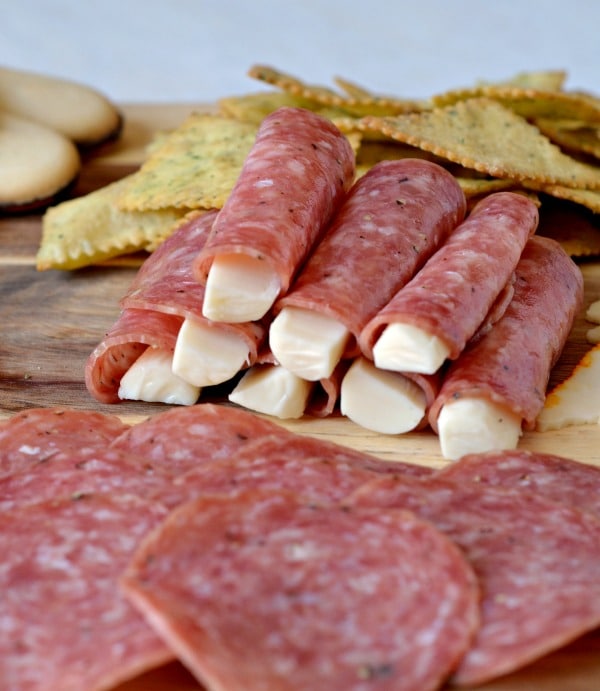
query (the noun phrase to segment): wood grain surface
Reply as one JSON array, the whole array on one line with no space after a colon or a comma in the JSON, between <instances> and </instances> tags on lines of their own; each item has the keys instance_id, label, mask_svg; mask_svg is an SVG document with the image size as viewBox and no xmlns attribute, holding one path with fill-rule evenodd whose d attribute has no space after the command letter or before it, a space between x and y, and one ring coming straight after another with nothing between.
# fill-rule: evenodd
<instances>
[{"instance_id":1,"label":"wood grain surface","mask_svg":"<svg viewBox=\"0 0 600 691\"><path fill-rule=\"evenodd\" d=\"M114 406L102 405L90 397L85 388L83 374L86 358L118 315L118 302L143 260L143 255L115 260L104 265L70 272L52 271L38 272L34 266L41 233L41 215L28 215L0 218L0 419L27 408L64 405L79 409L91 409L118 415L128 422L136 422L165 408L161 405L129 402ZM190 111L205 108L199 104L157 105L123 105L126 123L121 139L105 146L86 161L74 193L83 194L132 172L143 159L145 146L155 132L178 125ZM491 691L589 691L600 688L600 631L596 631L522 671L482 687ZM388 460L406 460L438 467L444 464L436 437L429 431L392 437L369 432L338 416L322 420L306 418L281 423L297 432L325 438L370 452ZM523 448L559 454L582 461L600 465L600 425L593 424L544 433L526 433L520 442ZM590 326L584 319L585 306L600 297L600 263L584 262L581 266L585 281L585 305L577 320L566 348L552 374L551 385L566 376L589 347L584 334ZM185 691L200 687L177 662L120 686L118 691Z\"/></svg>"}]
</instances>

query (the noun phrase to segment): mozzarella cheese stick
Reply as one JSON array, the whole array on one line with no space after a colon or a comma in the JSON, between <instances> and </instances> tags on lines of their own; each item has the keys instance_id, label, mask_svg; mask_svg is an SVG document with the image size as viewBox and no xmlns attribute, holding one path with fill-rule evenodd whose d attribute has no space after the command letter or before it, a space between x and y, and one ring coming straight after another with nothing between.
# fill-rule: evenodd
<instances>
[{"instance_id":1,"label":"mozzarella cheese stick","mask_svg":"<svg viewBox=\"0 0 600 691\"><path fill-rule=\"evenodd\" d=\"M426 411L426 395L420 387L402 374L379 369L366 358L359 356L350 367L341 383L340 407L341 413L362 427L384 434L400 434L414 430L421 423Z\"/></svg>"},{"instance_id":2,"label":"mozzarella cheese stick","mask_svg":"<svg viewBox=\"0 0 600 691\"><path fill-rule=\"evenodd\" d=\"M228 397L230 401L249 409L283 419L298 418L303 415L314 386L314 384L297 376L279 365L257 365L247 371Z\"/></svg>"},{"instance_id":3,"label":"mozzarella cheese stick","mask_svg":"<svg viewBox=\"0 0 600 691\"><path fill-rule=\"evenodd\" d=\"M350 333L342 323L326 315L310 310L285 306L272 322L269 331L269 345L277 361L289 371L306 380L315 381L331 376L343 353Z\"/></svg>"},{"instance_id":4,"label":"mozzarella cheese stick","mask_svg":"<svg viewBox=\"0 0 600 691\"><path fill-rule=\"evenodd\" d=\"M460 398L443 405L437 420L438 430L441 452L445 459L455 460L469 453L480 453L488 451L516 449L521 433L521 417L490 401L478 398Z\"/></svg>"},{"instance_id":5,"label":"mozzarella cheese stick","mask_svg":"<svg viewBox=\"0 0 600 691\"><path fill-rule=\"evenodd\" d=\"M450 348L437 336L413 325L402 323L391 323L386 327L373 347L374 363L378 368L395 371L416 372L431 374L437 372L450 353Z\"/></svg>"},{"instance_id":6,"label":"mozzarella cheese stick","mask_svg":"<svg viewBox=\"0 0 600 691\"><path fill-rule=\"evenodd\" d=\"M200 387L215 385L229 380L247 365L249 358L249 351L247 341L236 333L222 331L207 324L187 318L183 322L178 335L173 355L172 368L174 374L193 385Z\"/></svg>"},{"instance_id":7,"label":"mozzarella cheese stick","mask_svg":"<svg viewBox=\"0 0 600 691\"><path fill-rule=\"evenodd\" d=\"M119 388L118 395L121 400L137 400L149 402L158 402L176 405L193 405L198 399L202 389L188 383L172 372L172 356L170 352L159 348L150 348L146 349L138 359L133 363L122 377Z\"/></svg>"},{"instance_id":8,"label":"mozzarella cheese stick","mask_svg":"<svg viewBox=\"0 0 600 691\"><path fill-rule=\"evenodd\" d=\"M275 270L265 261L252 256L241 254L216 255L211 265L206 282L202 312L207 319L232 323L239 323L261 319L268 310L280 292L280 279Z\"/></svg>"}]
</instances>

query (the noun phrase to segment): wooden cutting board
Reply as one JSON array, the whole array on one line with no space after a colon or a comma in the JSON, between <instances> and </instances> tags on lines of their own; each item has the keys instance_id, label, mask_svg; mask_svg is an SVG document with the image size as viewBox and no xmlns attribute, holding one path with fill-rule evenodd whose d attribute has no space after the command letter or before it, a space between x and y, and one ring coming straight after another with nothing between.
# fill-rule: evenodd
<instances>
[{"instance_id":1,"label":"wooden cutting board","mask_svg":"<svg viewBox=\"0 0 600 691\"><path fill-rule=\"evenodd\" d=\"M113 406L98 404L86 391L83 379L85 360L118 315L118 300L125 291L144 257L133 256L73 272L36 272L35 258L41 235L41 215L0 218L0 419L30 407L66 405L79 409L91 409L118 415L128 422L136 422L151 414L164 410L164 406L131 402ZM125 127L121 139L102 148L86 161L75 194L84 194L135 170L144 157L144 148L156 131L178 126L189 112L203 108L202 104L156 105L124 105ZM491 691L589 691L600 688L600 631L596 631L522 671L486 686ZM429 431L393 437L374 434L336 416L325 420L305 419L281 423L294 431L328 439L364 450L389 460L407 460L437 467L443 465L436 437ZM600 466L600 425L592 424L544 433L525 433L521 443L522 448L559 454ZM583 315L588 304L600 297L600 263L582 263L586 293L584 309L578 318L566 348L552 375L551 385L567 375L589 347L585 340L585 332L590 327ZM118 687L120 691L182 691L200 688L191 676L177 662Z\"/></svg>"}]
</instances>

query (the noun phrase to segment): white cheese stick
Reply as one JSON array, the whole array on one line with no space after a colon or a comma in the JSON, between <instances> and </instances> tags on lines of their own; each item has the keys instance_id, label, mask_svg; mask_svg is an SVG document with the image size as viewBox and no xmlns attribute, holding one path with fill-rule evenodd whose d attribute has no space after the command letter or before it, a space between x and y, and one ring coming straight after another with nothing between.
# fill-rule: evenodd
<instances>
[{"instance_id":1,"label":"white cheese stick","mask_svg":"<svg viewBox=\"0 0 600 691\"><path fill-rule=\"evenodd\" d=\"M449 401L442 407L437 420L438 431L442 456L449 460L455 460L468 453L480 453L486 451L516 449L521 433L522 419L505 408L483 399L465 397Z\"/></svg>"},{"instance_id":2,"label":"white cheese stick","mask_svg":"<svg viewBox=\"0 0 600 691\"><path fill-rule=\"evenodd\" d=\"M269 331L269 345L277 361L285 368L299 377L311 381L317 381L330 376L341 358L350 335L345 326L338 321L327 316L310 310L285 306L272 322Z\"/></svg>"},{"instance_id":3,"label":"white cheese stick","mask_svg":"<svg viewBox=\"0 0 600 691\"><path fill-rule=\"evenodd\" d=\"M248 363L249 355L248 344L236 333L225 332L217 328L213 328L208 324L189 319L185 319L179 331L173 356L172 367L174 374L193 385L201 387L214 385L227 381L240 371Z\"/></svg>"},{"instance_id":4,"label":"white cheese stick","mask_svg":"<svg viewBox=\"0 0 600 691\"><path fill-rule=\"evenodd\" d=\"M440 368L450 353L450 349L440 338L416 326L403 323L391 323L386 327L373 347L373 353L374 363L378 368L400 372L417 372L427 374L433 374Z\"/></svg>"},{"instance_id":5,"label":"white cheese stick","mask_svg":"<svg viewBox=\"0 0 600 691\"><path fill-rule=\"evenodd\" d=\"M314 384L295 375L279 365L258 365L249 369L244 375L228 397L230 401L248 409L283 419L298 418L303 415L313 388Z\"/></svg>"},{"instance_id":6,"label":"white cheese stick","mask_svg":"<svg viewBox=\"0 0 600 691\"><path fill-rule=\"evenodd\" d=\"M208 273L202 307L202 315L210 320L234 323L256 321L262 318L276 299L280 291L280 278L268 262L245 254L224 254L215 256Z\"/></svg>"},{"instance_id":7,"label":"white cheese stick","mask_svg":"<svg viewBox=\"0 0 600 691\"><path fill-rule=\"evenodd\" d=\"M423 419L426 409L426 398L422 389L411 380L399 373L379 369L371 362L363 357L358 357L350 367L341 383L340 409L343 415L362 427L384 434L400 434L414 430Z\"/></svg>"},{"instance_id":8,"label":"white cheese stick","mask_svg":"<svg viewBox=\"0 0 600 691\"><path fill-rule=\"evenodd\" d=\"M589 305L586 311L585 318L589 321L600 325L600 300L596 300Z\"/></svg>"},{"instance_id":9,"label":"white cheese stick","mask_svg":"<svg viewBox=\"0 0 600 691\"><path fill-rule=\"evenodd\" d=\"M172 357L170 352L157 348L150 348L145 350L124 375L121 380L118 395L120 399L136 400L150 402L159 402L176 405L193 405L198 399L202 389L188 383L172 372Z\"/></svg>"}]
</instances>

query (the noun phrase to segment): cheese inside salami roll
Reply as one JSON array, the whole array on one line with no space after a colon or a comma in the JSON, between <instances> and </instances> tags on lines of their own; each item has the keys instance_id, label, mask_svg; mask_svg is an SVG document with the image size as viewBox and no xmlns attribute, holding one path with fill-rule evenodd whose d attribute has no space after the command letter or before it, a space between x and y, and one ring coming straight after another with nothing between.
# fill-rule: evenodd
<instances>
[{"instance_id":1,"label":"cheese inside salami roll","mask_svg":"<svg viewBox=\"0 0 600 691\"><path fill-rule=\"evenodd\" d=\"M448 358L454 360L461 353L469 339L473 337L510 280L527 240L536 231L539 216L536 205L524 195L511 192L500 192L487 196L474 207L467 219L460 224L444 244L406 286L401 289L365 329L370 338L376 338L372 348L375 365L385 369L433 374Z\"/></svg>"},{"instance_id":2,"label":"cheese inside salami roll","mask_svg":"<svg viewBox=\"0 0 600 691\"><path fill-rule=\"evenodd\" d=\"M252 364L258 353L258 349L266 334L265 326L253 323L233 324L210 322L201 315L201 305L205 289L192 276L192 261L204 244L216 214L212 211L194 215L175 230L143 264L120 303L122 310L117 320L90 356L86 365L86 384L91 394L101 402L112 403L127 399L183 405L195 404L203 387L227 381L242 369Z\"/></svg>"},{"instance_id":3,"label":"cheese inside salami roll","mask_svg":"<svg viewBox=\"0 0 600 691\"><path fill-rule=\"evenodd\" d=\"M261 319L279 295L287 291L294 275L339 207L354 178L354 153L347 138L327 119L302 108L282 107L265 118L261 124L254 144L246 159L236 184L214 224L208 240L194 262L194 277L207 288L202 303L202 315L216 321L243 322Z\"/></svg>"},{"instance_id":4,"label":"cheese inside salami roll","mask_svg":"<svg viewBox=\"0 0 600 691\"><path fill-rule=\"evenodd\" d=\"M298 376L312 380L329 376L340 359L358 356L357 341L364 326L414 274L437 249L464 218L466 207L464 194L453 176L439 165L420 159L380 161L355 183L331 225L289 291L277 301L273 310L277 314L269 329L270 346L279 362Z\"/></svg>"},{"instance_id":5,"label":"cheese inside salami roll","mask_svg":"<svg viewBox=\"0 0 600 691\"><path fill-rule=\"evenodd\" d=\"M533 429L536 418L542 409L551 369L561 353L583 299L583 278L579 268L556 241L540 236L533 236L527 243L517 266L513 297L504 314L485 335L473 340L447 370L439 393L429 411L429 423L439 434L447 458L456 459L464 454L515 447L522 427Z\"/></svg>"}]
</instances>

